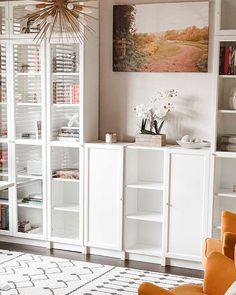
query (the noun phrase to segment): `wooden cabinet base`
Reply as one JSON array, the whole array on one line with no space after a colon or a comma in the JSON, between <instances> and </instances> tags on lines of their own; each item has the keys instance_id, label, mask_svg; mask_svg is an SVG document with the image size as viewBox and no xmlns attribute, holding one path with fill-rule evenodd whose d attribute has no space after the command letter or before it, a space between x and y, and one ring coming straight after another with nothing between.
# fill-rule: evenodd
<instances>
[{"instance_id":1,"label":"wooden cabinet base","mask_svg":"<svg viewBox=\"0 0 236 295\"><path fill-rule=\"evenodd\" d=\"M159 147L166 146L166 136L165 134L157 135L141 134L137 134L135 137L135 144L140 145L148 146L152 146Z\"/></svg>"}]
</instances>

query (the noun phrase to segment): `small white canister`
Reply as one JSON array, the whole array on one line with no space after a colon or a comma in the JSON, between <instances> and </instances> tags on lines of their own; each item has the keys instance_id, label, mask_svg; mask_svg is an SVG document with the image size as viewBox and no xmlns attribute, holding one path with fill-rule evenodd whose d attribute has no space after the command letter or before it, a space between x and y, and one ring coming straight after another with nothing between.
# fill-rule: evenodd
<instances>
[{"instance_id":1,"label":"small white canister","mask_svg":"<svg viewBox=\"0 0 236 295\"><path fill-rule=\"evenodd\" d=\"M117 141L117 134L113 132L108 132L107 134L106 132L105 138L105 142L110 144L112 143L116 143Z\"/></svg>"}]
</instances>

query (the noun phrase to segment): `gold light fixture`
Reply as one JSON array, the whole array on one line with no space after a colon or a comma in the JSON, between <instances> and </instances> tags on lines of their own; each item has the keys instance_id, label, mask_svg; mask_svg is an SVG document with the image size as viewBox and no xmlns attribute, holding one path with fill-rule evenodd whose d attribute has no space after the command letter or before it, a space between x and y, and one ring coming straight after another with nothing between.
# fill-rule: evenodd
<instances>
[{"instance_id":1,"label":"gold light fixture","mask_svg":"<svg viewBox=\"0 0 236 295\"><path fill-rule=\"evenodd\" d=\"M96 7L92 5L88 5L91 0L84 1L68 0L32 0L38 3L30 6L26 9L30 12L23 18L30 26L38 28L38 31L34 39L41 41L48 35L50 40L53 33L59 33L64 36L78 40L82 44L86 38L86 33L89 31L94 31L91 24L93 20L98 20L93 16L91 15L93 11Z\"/></svg>"}]
</instances>

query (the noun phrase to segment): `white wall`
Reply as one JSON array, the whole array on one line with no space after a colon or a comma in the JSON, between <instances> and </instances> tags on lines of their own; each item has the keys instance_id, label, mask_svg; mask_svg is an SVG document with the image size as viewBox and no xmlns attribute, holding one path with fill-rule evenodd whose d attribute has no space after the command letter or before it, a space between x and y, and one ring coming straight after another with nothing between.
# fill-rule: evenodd
<instances>
[{"instance_id":1,"label":"white wall","mask_svg":"<svg viewBox=\"0 0 236 295\"><path fill-rule=\"evenodd\" d=\"M179 96L176 101L175 110L166 124L163 130L167 135L168 140L172 142L185 134L189 134L206 139L211 139L211 131L213 96L212 51L212 43L210 50L210 66L209 73L114 73L112 69L112 45L113 23L113 4L120 4L147 3L154 3L159 1L151 0L100 0L100 138L103 139L106 132L111 131L117 132L120 141L134 140L134 136L138 129L134 109L137 104L144 103L158 91L173 88L178 89ZM211 32L214 26L214 21L212 17L214 4L211 0ZM165 1L160 2L173 2L173 0Z\"/></svg>"}]
</instances>

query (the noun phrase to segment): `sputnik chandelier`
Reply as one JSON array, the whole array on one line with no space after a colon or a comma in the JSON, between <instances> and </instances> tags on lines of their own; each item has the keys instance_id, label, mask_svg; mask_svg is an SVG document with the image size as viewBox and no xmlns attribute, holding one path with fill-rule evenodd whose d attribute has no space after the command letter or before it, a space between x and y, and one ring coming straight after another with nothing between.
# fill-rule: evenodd
<instances>
[{"instance_id":1,"label":"sputnik chandelier","mask_svg":"<svg viewBox=\"0 0 236 295\"><path fill-rule=\"evenodd\" d=\"M55 33L60 33L66 37L75 39L82 43L86 40L86 33L89 31L93 31L91 23L92 20L98 20L93 16L91 15L95 6L89 5L89 1L93 0L82 1L77 0L32 0L38 3L29 8L28 14L22 18L33 27L37 27L38 31L35 37L36 40L41 41L48 35L50 40L54 32Z\"/></svg>"}]
</instances>

